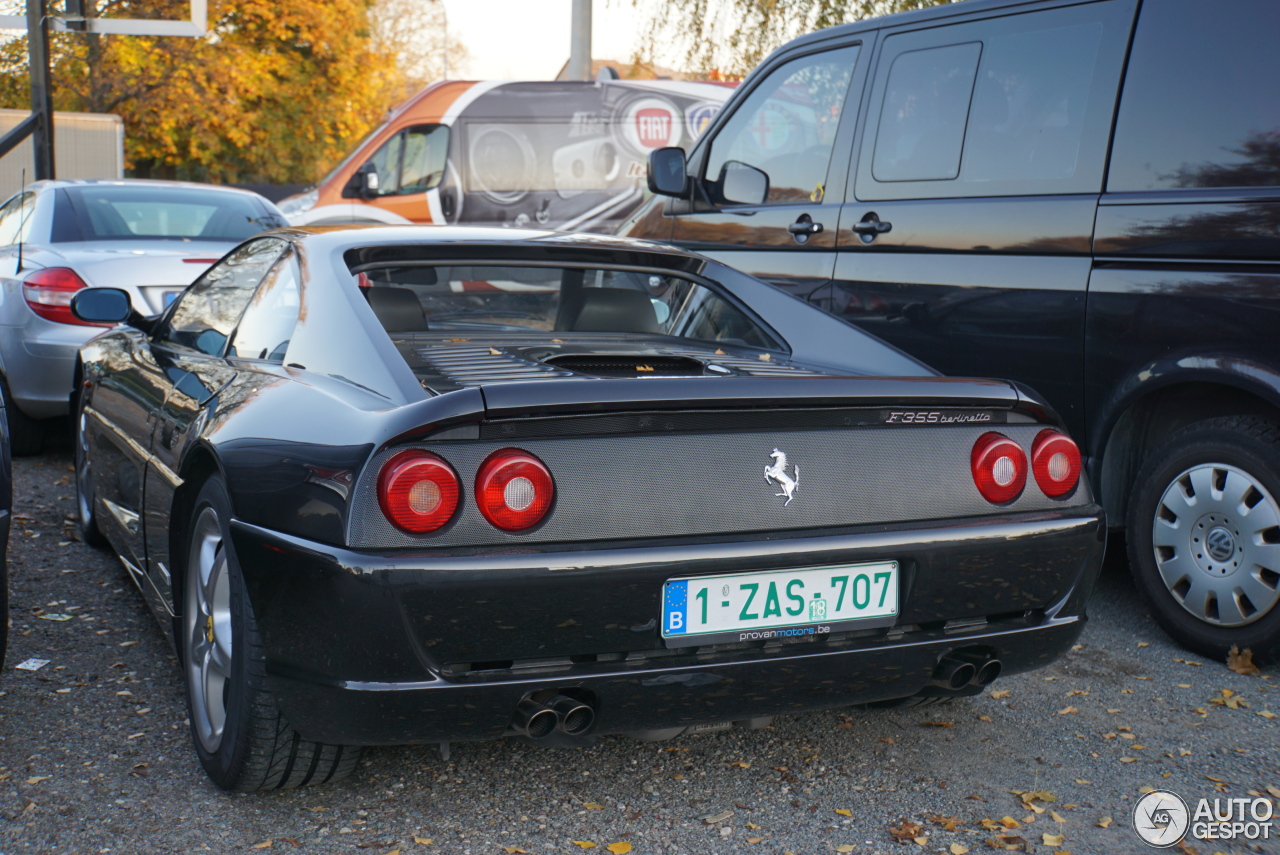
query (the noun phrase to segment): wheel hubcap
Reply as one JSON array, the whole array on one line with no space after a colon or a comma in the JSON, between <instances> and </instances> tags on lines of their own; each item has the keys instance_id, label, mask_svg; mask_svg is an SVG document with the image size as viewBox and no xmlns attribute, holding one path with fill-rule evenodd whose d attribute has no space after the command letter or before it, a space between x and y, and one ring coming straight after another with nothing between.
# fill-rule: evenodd
<instances>
[{"instance_id":1,"label":"wheel hubcap","mask_svg":"<svg viewBox=\"0 0 1280 855\"><path fill-rule=\"evenodd\" d=\"M226 696L231 677L232 643L229 579L221 527L216 510L207 506L197 517L188 558L184 620L186 643L186 666L194 729L203 748L210 753L216 752L221 744L226 722Z\"/></svg>"},{"instance_id":2,"label":"wheel hubcap","mask_svg":"<svg viewBox=\"0 0 1280 855\"><path fill-rule=\"evenodd\" d=\"M1167 589L1188 613L1207 623L1227 627L1247 625L1266 615L1280 599L1280 507L1258 480L1244 470L1224 464L1210 463L1189 468L1171 482L1157 506L1153 529L1153 546L1158 570Z\"/></svg>"}]
</instances>

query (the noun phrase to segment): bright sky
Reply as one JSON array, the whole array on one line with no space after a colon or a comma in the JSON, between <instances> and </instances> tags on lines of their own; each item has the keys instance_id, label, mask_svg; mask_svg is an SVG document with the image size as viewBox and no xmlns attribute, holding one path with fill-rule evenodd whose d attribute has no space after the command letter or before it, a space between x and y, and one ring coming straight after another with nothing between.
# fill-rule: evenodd
<instances>
[{"instance_id":1,"label":"bright sky","mask_svg":"<svg viewBox=\"0 0 1280 855\"><path fill-rule=\"evenodd\" d=\"M450 77L464 76L474 79L552 80L569 57L571 10L572 0L444 0L450 33L465 45L469 53L469 60L463 69L450 69ZM646 20L645 16L634 8L631 0L593 0L593 57L629 61L634 52Z\"/></svg>"}]
</instances>

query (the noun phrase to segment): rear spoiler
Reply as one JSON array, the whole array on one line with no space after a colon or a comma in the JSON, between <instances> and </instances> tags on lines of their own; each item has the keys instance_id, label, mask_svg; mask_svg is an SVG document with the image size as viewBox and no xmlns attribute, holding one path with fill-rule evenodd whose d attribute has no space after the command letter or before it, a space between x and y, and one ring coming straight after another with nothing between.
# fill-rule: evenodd
<instances>
[{"instance_id":1,"label":"rear spoiler","mask_svg":"<svg viewBox=\"0 0 1280 855\"><path fill-rule=\"evenodd\" d=\"M1029 402L1011 383L999 380L927 377L786 377L662 377L615 380L592 379L495 383L481 387L487 418L573 413L595 413L628 410L685 409L691 407L720 409L776 407L899 406L980 407L1010 409Z\"/></svg>"}]
</instances>

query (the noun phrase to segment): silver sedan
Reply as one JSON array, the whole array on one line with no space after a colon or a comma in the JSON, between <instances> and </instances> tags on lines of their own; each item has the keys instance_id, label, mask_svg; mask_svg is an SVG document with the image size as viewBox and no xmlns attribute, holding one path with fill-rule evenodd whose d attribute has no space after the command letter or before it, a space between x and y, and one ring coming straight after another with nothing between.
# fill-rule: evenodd
<instances>
[{"instance_id":1,"label":"silver sedan","mask_svg":"<svg viewBox=\"0 0 1280 855\"><path fill-rule=\"evenodd\" d=\"M258 232L286 224L276 207L258 193L191 183L138 180L111 181L45 181L33 183L0 206L0 386L9 402L7 414L15 454L35 453L43 442L42 420L67 414L75 356L80 346L103 329L76 319L68 308L74 292L87 287L114 287L127 291L139 315L156 314L215 261L240 242Z\"/></svg>"}]
</instances>

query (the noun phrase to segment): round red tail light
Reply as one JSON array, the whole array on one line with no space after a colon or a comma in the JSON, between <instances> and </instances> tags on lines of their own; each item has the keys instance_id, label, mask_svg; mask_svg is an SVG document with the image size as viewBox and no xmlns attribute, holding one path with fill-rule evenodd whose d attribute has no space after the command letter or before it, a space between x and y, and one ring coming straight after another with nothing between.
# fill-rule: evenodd
<instances>
[{"instance_id":1,"label":"round red tail light","mask_svg":"<svg viewBox=\"0 0 1280 855\"><path fill-rule=\"evenodd\" d=\"M1072 492L1078 483L1081 467L1081 457L1077 446L1069 437L1053 429L1044 429L1036 436L1032 448L1031 464L1035 479L1042 491L1050 498L1061 498Z\"/></svg>"},{"instance_id":2,"label":"round red tail light","mask_svg":"<svg viewBox=\"0 0 1280 855\"><path fill-rule=\"evenodd\" d=\"M459 478L448 463L436 455L420 450L407 450L396 455L385 463L379 475L377 489L379 504L388 521L403 531L415 534L427 533L439 529L452 518L458 506L461 492Z\"/></svg>"},{"instance_id":3,"label":"round red tail light","mask_svg":"<svg viewBox=\"0 0 1280 855\"><path fill-rule=\"evenodd\" d=\"M495 527L508 531L524 530L540 522L549 511L555 495L554 481L547 467L533 455L518 449L509 448L492 453L481 466L476 479L476 495L481 513Z\"/></svg>"},{"instance_id":4,"label":"round red tail light","mask_svg":"<svg viewBox=\"0 0 1280 855\"><path fill-rule=\"evenodd\" d=\"M1025 486L1027 475L1027 458L1021 447L1014 440L995 432L988 432L979 437L971 452L971 469L975 485L984 498L995 504L1004 504L1018 497Z\"/></svg>"}]
</instances>

